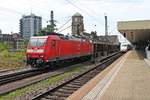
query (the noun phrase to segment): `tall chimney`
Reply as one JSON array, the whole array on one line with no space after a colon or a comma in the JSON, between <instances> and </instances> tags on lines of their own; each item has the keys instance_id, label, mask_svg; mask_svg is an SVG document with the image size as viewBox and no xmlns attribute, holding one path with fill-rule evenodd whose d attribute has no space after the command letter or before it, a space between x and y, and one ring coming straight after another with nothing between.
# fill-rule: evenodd
<instances>
[{"instance_id":1,"label":"tall chimney","mask_svg":"<svg viewBox=\"0 0 150 100\"><path fill-rule=\"evenodd\" d=\"M107 15L105 13L105 36L108 36L108 28L107 19Z\"/></svg>"},{"instance_id":2,"label":"tall chimney","mask_svg":"<svg viewBox=\"0 0 150 100\"><path fill-rule=\"evenodd\" d=\"M50 21L52 26L54 26L54 16L53 11L51 11L51 15L49 16L51 16L51 20Z\"/></svg>"}]
</instances>

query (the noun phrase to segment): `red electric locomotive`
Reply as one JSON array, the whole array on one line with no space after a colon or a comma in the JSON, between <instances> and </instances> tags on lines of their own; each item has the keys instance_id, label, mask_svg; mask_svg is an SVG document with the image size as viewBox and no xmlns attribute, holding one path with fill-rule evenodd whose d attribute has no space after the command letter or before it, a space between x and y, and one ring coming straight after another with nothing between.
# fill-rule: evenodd
<instances>
[{"instance_id":1,"label":"red electric locomotive","mask_svg":"<svg viewBox=\"0 0 150 100\"><path fill-rule=\"evenodd\" d=\"M67 36L52 34L53 35L43 36L37 36L31 37L27 48L27 64L34 66L46 64L54 64L52 63L66 60L70 59L79 58L87 56L91 56L93 52L93 47L92 43L88 40L83 38L79 38L72 36Z\"/></svg>"}]
</instances>

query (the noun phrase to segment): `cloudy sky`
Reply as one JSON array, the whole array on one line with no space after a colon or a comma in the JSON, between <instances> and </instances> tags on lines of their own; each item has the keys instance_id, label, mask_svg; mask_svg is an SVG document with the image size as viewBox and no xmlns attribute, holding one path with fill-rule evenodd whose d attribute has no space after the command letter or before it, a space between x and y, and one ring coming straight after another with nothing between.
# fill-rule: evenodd
<instances>
[{"instance_id":1,"label":"cloudy sky","mask_svg":"<svg viewBox=\"0 0 150 100\"><path fill-rule=\"evenodd\" d=\"M18 32L19 32L19 20L22 16L23 14L27 15L31 13L31 12L37 15L42 16L43 20L43 27L47 25L46 21L49 20L49 16L50 10L54 10L55 18L57 21L57 26L58 28L68 20L73 14L77 12L81 13L84 17L85 28L86 32L97 31L99 35L104 33L104 13L108 16L109 32L112 34L118 34L116 26L117 25L117 21L130 20L146 20L150 19L150 12L149 14L150 6L150 0L0 0L0 29L2 29L3 33ZM65 28L71 25L71 22L64 27ZM67 30L62 33L66 33L70 31L70 29Z\"/></svg>"}]
</instances>

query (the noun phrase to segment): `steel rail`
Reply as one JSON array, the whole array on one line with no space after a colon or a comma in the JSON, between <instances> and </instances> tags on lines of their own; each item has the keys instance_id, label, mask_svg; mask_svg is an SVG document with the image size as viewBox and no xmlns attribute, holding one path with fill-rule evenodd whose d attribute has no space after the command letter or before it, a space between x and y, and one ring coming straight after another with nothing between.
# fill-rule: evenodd
<instances>
[{"instance_id":1,"label":"steel rail","mask_svg":"<svg viewBox=\"0 0 150 100\"><path fill-rule=\"evenodd\" d=\"M51 100L64 100L68 97L79 88L85 84L87 83L85 82L87 82L94 77L103 70L110 64L115 60L123 54L119 53L115 53L117 54L113 54L110 56L103 58L101 63L93 68L89 69L86 71L72 78L57 86L51 89L40 94L33 97L32 100L50 99Z\"/></svg>"}]
</instances>

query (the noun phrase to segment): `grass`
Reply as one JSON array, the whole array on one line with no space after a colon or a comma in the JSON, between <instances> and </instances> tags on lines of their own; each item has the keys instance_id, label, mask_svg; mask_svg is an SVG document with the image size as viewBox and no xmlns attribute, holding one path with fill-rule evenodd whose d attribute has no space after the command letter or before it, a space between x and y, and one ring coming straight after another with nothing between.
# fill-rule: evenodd
<instances>
[{"instance_id":1,"label":"grass","mask_svg":"<svg viewBox=\"0 0 150 100\"><path fill-rule=\"evenodd\" d=\"M16 90L7 94L3 96L0 96L0 100L11 100L19 96L20 96L24 95L33 91L37 91L42 88L45 87L49 86L50 85L54 84L62 80L67 77L70 77L73 73L80 72L84 70L84 68L80 66L76 67L75 67L70 70L70 71L65 73L61 75L46 79L47 80L43 80L39 82L23 88Z\"/></svg>"},{"instance_id":2,"label":"grass","mask_svg":"<svg viewBox=\"0 0 150 100\"><path fill-rule=\"evenodd\" d=\"M0 43L0 51L2 51L8 49L8 44L4 43Z\"/></svg>"},{"instance_id":3,"label":"grass","mask_svg":"<svg viewBox=\"0 0 150 100\"><path fill-rule=\"evenodd\" d=\"M2 59L4 60L0 60L0 69L12 69L20 67L22 67L26 64L22 61L25 59L25 50L20 51L16 52L10 52L8 48L8 44L4 43L0 43L0 59Z\"/></svg>"}]
</instances>

